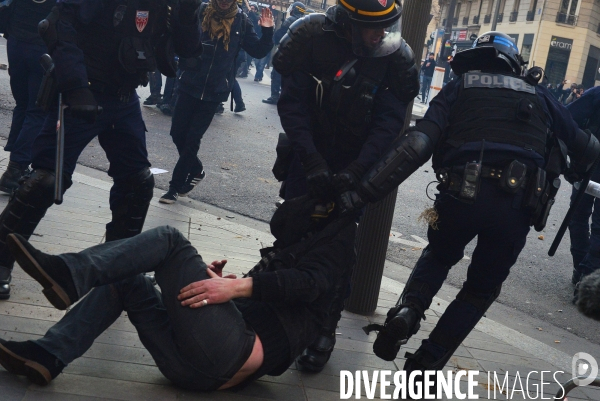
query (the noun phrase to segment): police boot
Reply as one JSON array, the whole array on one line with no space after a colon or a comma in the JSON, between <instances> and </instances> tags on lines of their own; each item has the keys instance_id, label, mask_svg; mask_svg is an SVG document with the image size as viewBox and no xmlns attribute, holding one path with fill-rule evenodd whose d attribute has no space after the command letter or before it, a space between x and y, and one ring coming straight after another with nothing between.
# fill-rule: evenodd
<instances>
[{"instance_id":1,"label":"police boot","mask_svg":"<svg viewBox=\"0 0 600 401\"><path fill-rule=\"evenodd\" d=\"M373 352L379 357L387 361L393 361L396 357L401 346L407 343L408 339L418 331L420 327L420 320L424 315L412 304L402 304L390 310L384 326L376 325L370 325L365 328L365 332L369 332L372 330L380 330L373 345Z\"/></svg>"},{"instance_id":2,"label":"police boot","mask_svg":"<svg viewBox=\"0 0 600 401\"><path fill-rule=\"evenodd\" d=\"M18 188L21 177L29 173L28 165L22 165L16 162L10 161L8 165L6 170L0 179L0 191L11 194Z\"/></svg>"},{"instance_id":3,"label":"police boot","mask_svg":"<svg viewBox=\"0 0 600 401\"><path fill-rule=\"evenodd\" d=\"M112 221L106 225L106 242L120 239L129 238L140 233L143 227L148 209L153 195L154 183L154 176L147 167L137 173L123 179L115 180L112 188L111 188L110 203L112 214Z\"/></svg>"},{"instance_id":4,"label":"police boot","mask_svg":"<svg viewBox=\"0 0 600 401\"><path fill-rule=\"evenodd\" d=\"M10 285L12 268L14 263L14 258L8 249L6 242L8 234L18 233L26 239L30 237L50 206L53 204L55 175L52 171L36 169L31 174L18 188L0 216L0 299L8 299L10 295ZM63 191L67 190L72 184L70 177L66 175L63 180Z\"/></svg>"},{"instance_id":5,"label":"police boot","mask_svg":"<svg viewBox=\"0 0 600 401\"><path fill-rule=\"evenodd\" d=\"M301 356L297 358L297 362L301 370L317 373L321 372L330 358L332 352L333 352L336 341L335 331L330 333L319 335L316 339L304 352Z\"/></svg>"},{"instance_id":6,"label":"police boot","mask_svg":"<svg viewBox=\"0 0 600 401\"><path fill-rule=\"evenodd\" d=\"M445 363L438 359L431 353L421 347L414 354L408 353L405 354L406 360L403 370L406 371L407 378L412 373L410 372L421 371L421 375L415 375L413 383L413 392L417 394L421 393L420 397L414 398L415 400L430 399L436 399L437 388L435 378L431 381L429 386L425 385L424 377L423 373L426 371L438 370L442 369ZM414 400L410 396L410 392L409 391L407 400Z\"/></svg>"}]
</instances>

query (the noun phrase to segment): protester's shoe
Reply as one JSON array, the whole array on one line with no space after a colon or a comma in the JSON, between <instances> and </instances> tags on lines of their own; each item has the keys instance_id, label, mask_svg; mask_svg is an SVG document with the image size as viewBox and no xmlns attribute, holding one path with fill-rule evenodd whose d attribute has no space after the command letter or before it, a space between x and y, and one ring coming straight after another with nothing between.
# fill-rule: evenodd
<instances>
[{"instance_id":1,"label":"protester's shoe","mask_svg":"<svg viewBox=\"0 0 600 401\"><path fill-rule=\"evenodd\" d=\"M166 192L168 193L163 194L159 200L160 203L167 204L172 204L176 202L179 196L179 192L171 188Z\"/></svg>"},{"instance_id":2,"label":"protester's shoe","mask_svg":"<svg viewBox=\"0 0 600 401\"><path fill-rule=\"evenodd\" d=\"M266 99L263 99L262 102L265 103L275 105L278 103L279 97L276 97L272 96Z\"/></svg>"},{"instance_id":3,"label":"protester's shoe","mask_svg":"<svg viewBox=\"0 0 600 401\"><path fill-rule=\"evenodd\" d=\"M12 269L7 268L0 266L0 300L5 300L10 298L10 284L12 277L11 275Z\"/></svg>"},{"instance_id":4,"label":"protester's shoe","mask_svg":"<svg viewBox=\"0 0 600 401\"><path fill-rule=\"evenodd\" d=\"M396 357L399 351L401 345L405 344L411 336L417 332L420 327L420 317L417 311L411 307L407 306L401 306L397 312L389 314L385 325L379 328L379 332L373 346L374 354L387 361L393 361Z\"/></svg>"},{"instance_id":5,"label":"protester's shoe","mask_svg":"<svg viewBox=\"0 0 600 401\"><path fill-rule=\"evenodd\" d=\"M10 161L8 165L6 170L0 179L0 191L11 194L19 187L19 181L22 177L30 172L30 171L27 165L22 165L16 162Z\"/></svg>"},{"instance_id":6,"label":"protester's shoe","mask_svg":"<svg viewBox=\"0 0 600 401\"><path fill-rule=\"evenodd\" d=\"M581 281L582 277L582 273L574 269L572 274L572 278L571 281L573 285L576 285Z\"/></svg>"},{"instance_id":7,"label":"protester's shoe","mask_svg":"<svg viewBox=\"0 0 600 401\"><path fill-rule=\"evenodd\" d=\"M254 81L257 82L261 82L262 80L262 78L254 78Z\"/></svg>"},{"instance_id":8,"label":"protester's shoe","mask_svg":"<svg viewBox=\"0 0 600 401\"><path fill-rule=\"evenodd\" d=\"M185 197L205 178L206 174L204 170L202 172L193 176L189 176L184 185L180 190L179 192L179 196L184 197Z\"/></svg>"},{"instance_id":9,"label":"protester's shoe","mask_svg":"<svg viewBox=\"0 0 600 401\"><path fill-rule=\"evenodd\" d=\"M60 310L65 310L79 299L75 285L70 271L65 262L60 257L46 254L36 249L24 238L18 234L13 233L7 236L7 247L21 267L25 272L41 284L44 288L43 293L51 304L56 308Z\"/></svg>"},{"instance_id":10,"label":"protester's shoe","mask_svg":"<svg viewBox=\"0 0 600 401\"><path fill-rule=\"evenodd\" d=\"M239 102L241 103L236 103L234 110L235 114L236 113L242 112L246 110L245 103L243 102Z\"/></svg>"},{"instance_id":11,"label":"protester's shoe","mask_svg":"<svg viewBox=\"0 0 600 401\"><path fill-rule=\"evenodd\" d=\"M240 75L239 74L238 78L242 78L243 79L248 77L248 74L246 73L244 73Z\"/></svg>"},{"instance_id":12,"label":"protester's shoe","mask_svg":"<svg viewBox=\"0 0 600 401\"><path fill-rule=\"evenodd\" d=\"M216 110L215 114L223 114L225 110L224 107L223 103L220 103Z\"/></svg>"},{"instance_id":13,"label":"protester's shoe","mask_svg":"<svg viewBox=\"0 0 600 401\"><path fill-rule=\"evenodd\" d=\"M330 358L332 352L333 352L336 340L334 332L333 335L321 335L308 347L306 349L302 355L297 358L297 363L302 370L317 373L321 372Z\"/></svg>"},{"instance_id":14,"label":"protester's shoe","mask_svg":"<svg viewBox=\"0 0 600 401\"><path fill-rule=\"evenodd\" d=\"M159 95L151 95L142 103L145 105L156 105L160 102L161 98L161 96Z\"/></svg>"},{"instance_id":15,"label":"protester's shoe","mask_svg":"<svg viewBox=\"0 0 600 401\"><path fill-rule=\"evenodd\" d=\"M169 104L165 103L158 105L159 110L164 114L168 116L172 116L172 110Z\"/></svg>"},{"instance_id":16,"label":"protester's shoe","mask_svg":"<svg viewBox=\"0 0 600 401\"><path fill-rule=\"evenodd\" d=\"M65 366L60 360L40 346L30 341L23 342L7 341L0 338L0 363L10 374L26 376L29 380L38 385L43 386L48 384L61 373Z\"/></svg>"}]
</instances>

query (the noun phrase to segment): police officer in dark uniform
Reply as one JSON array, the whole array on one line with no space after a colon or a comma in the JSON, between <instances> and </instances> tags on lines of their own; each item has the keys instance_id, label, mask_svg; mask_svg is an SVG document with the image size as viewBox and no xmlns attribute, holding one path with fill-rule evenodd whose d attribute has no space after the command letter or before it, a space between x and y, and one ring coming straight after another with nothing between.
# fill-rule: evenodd
<instances>
[{"instance_id":1,"label":"police officer in dark uniform","mask_svg":"<svg viewBox=\"0 0 600 401\"><path fill-rule=\"evenodd\" d=\"M284 180L284 198L289 199L308 194L326 205L354 186L401 132L408 104L418 94L418 68L415 63L413 52L400 35L399 23L402 7L398 1L344 0L327 10L326 14L311 14L294 23L281 41L272 64L282 75L282 92L277 106L282 125L292 145L293 158L286 174L278 177ZM311 371L322 371L335 345L335 329L340 318L344 300L347 294L352 266L348 265L347 282L341 283L336 290L336 296L320 335L298 360L301 367Z\"/></svg>"},{"instance_id":2,"label":"police officer in dark uniform","mask_svg":"<svg viewBox=\"0 0 600 401\"><path fill-rule=\"evenodd\" d=\"M145 139L145 126L135 88L148 83L148 73L159 67L165 75L174 75L172 60L173 51L183 55L191 56L201 51L200 34L196 13L199 5L199 0L181 0L171 8L165 0L60 0L41 26L40 30L55 64L55 78L67 108L65 118L64 171L64 191L70 187L72 175L79 155L91 140L97 135L110 163L108 173L115 181L110 193L111 222L106 227L106 241L134 236L141 231L154 188L154 178L149 169ZM15 232L29 238L53 201L57 113L52 110L34 143L32 153L32 174L18 189L0 217L0 297L9 298L10 275L14 261L6 247L5 241L8 234Z\"/></svg>"},{"instance_id":3,"label":"police officer in dark uniform","mask_svg":"<svg viewBox=\"0 0 600 401\"><path fill-rule=\"evenodd\" d=\"M11 152L8 167L0 179L0 191L11 194L18 186L18 182L22 175L28 171L28 167L31 162L31 148L34 140L40 131L47 114L35 104L37 93L40 87L44 73L39 61L41 56L48 51L38 32L38 23L48 15L56 3L55 0L36 1L32 0L13 1L8 11L9 15L5 37L7 37L7 53L9 65L10 85L16 104L13 114L11 128L4 150Z\"/></svg>"},{"instance_id":4,"label":"police officer in dark uniform","mask_svg":"<svg viewBox=\"0 0 600 401\"><path fill-rule=\"evenodd\" d=\"M304 17L306 10L306 6L300 2L294 2L289 8L289 15L273 35L273 42L276 46L288 31L291 25L300 18ZM279 99L281 88L281 74L274 69L271 72L271 97L261 100L264 103L276 105Z\"/></svg>"},{"instance_id":5,"label":"police officer in dark uniform","mask_svg":"<svg viewBox=\"0 0 600 401\"><path fill-rule=\"evenodd\" d=\"M477 38L472 49L457 53L451 67L459 77L448 83L432 101L426 115L397 141L391 151L366 174L356 193L343 195L347 209L359 199L374 201L380 199L411 174L433 154L433 166L440 183L434 209L438 216L431 219L428 234L429 245L425 248L408 281L397 305L389 311L385 325L368 327L380 331L374 345L374 353L385 360L394 360L401 345L419 329L420 321L446 278L450 268L463 258L465 246L477 236L477 242L464 285L454 301L449 305L429 337L414 354L408 354L404 370L437 370L442 368L500 293L501 286L525 244L530 225L542 230L560 183L558 176L565 170L567 148L573 171L582 174L590 168L600 152L600 146L596 138L580 130L569 114L539 82L541 69L531 68L527 77L521 77L523 61L512 39L501 32L488 32Z\"/></svg>"},{"instance_id":6,"label":"police officer in dark uniform","mask_svg":"<svg viewBox=\"0 0 600 401\"><path fill-rule=\"evenodd\" d=\"M571 252L573 260L573 267L572 284L578 284L582 278L600 268L600 201L591 195L585 194L575 211L569 224L569 230L571 242ZM588 90L577 100L566 106L581 129L588 129L595 136L600 135L600 87L595 87ZM596 169L590 179L595 182L600 182L600 169ZM572 196L572 200L578 191L574 186ZM591 217L591 230L590 227L590 215Z\"/></svg>"}]
</instances>

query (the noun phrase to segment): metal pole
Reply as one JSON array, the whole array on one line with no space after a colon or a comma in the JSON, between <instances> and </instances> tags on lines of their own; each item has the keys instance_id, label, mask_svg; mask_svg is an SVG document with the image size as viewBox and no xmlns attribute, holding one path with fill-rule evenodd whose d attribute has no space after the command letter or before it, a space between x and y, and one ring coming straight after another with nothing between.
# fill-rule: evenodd
<instances>
[{"instance_id":1,"label":"metal pole","mask_svg":"<svg viewBox=\"0 0 600 401\"><path fill-rule=\"evenodd\" d=\"M500 10L500 5L501 7L502 0L497 0L497 2L494 14L492 20L491 32L492 31L496 31L497 22Z\"/></svg>"},{"instance_id":2,"label":"metal pole","mask_svg":"<svg viewBox=\"0 0 600 401\"><path fill-rule=\"evenodd\" d=\"M366 211L359 225L357 237L357 265L354 271L352 281L352 292L346 303L346 309L352 312L365 315L370 315L376 310L387 250L397 194L397 189L380 202L368 206ZM404 0L402 34L404 38L416 54L421 54L425 43L426 32L430 17L432 0ZM412 101L408 107L405 122L405 127L409 125L412 114Z\"/></svg>"}]
</instances>

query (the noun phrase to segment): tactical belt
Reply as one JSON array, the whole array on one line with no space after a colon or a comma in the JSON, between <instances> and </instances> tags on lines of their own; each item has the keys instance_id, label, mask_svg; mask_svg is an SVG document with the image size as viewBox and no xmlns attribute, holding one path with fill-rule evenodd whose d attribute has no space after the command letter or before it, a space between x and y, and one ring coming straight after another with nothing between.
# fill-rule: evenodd
<instances>
[{"instance_id":1,"label":"tactical belt","mask_svg":"<svg viewBox=\"0 0 600 401\"><path fill-rule=\"evenodd\" d=\"M129 101L130 97L135 90L130 88L120 87L103 83L98 81L89 81L89 89L93 92L116 96L120 98L120 101L125 102Z\"/></svg>"},{"instance_id":2,"label":"tactical belt","mask_svg":"<svg viewBox=\"0 0 600 401\"><path fill-rule=\"evenodd\" d=\"M448 176L448 180L445 184L447 189L451 191L460 191L465 167L463 166L454 166L450 168L441 169L440 171L443 175L445 169ZM481 173L480 177L488 179L497 180L501 180L504 167L488 166L483 165L481 169ZM531 172L528 169L526 177L522 182L520 188L525 189Z\"/></svg>"}]
</instances>

